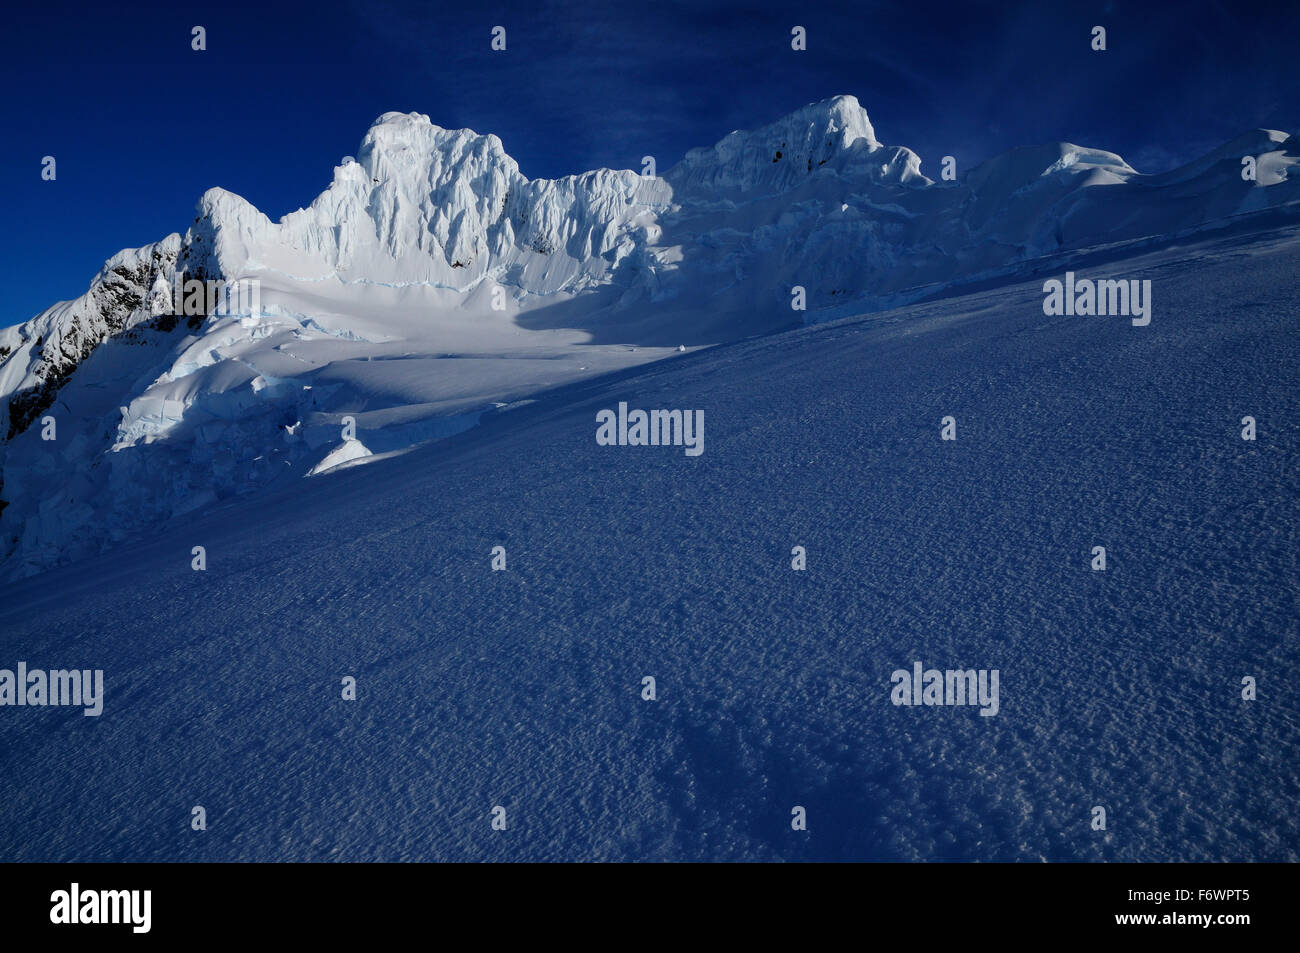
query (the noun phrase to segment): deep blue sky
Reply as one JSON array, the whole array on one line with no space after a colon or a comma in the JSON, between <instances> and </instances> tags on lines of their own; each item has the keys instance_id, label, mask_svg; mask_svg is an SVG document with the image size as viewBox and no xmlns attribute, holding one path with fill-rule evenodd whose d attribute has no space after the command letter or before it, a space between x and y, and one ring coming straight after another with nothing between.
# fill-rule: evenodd
<instances>
[{"instance_id":1,"label":"deep blue sky","mask_svg":"<svg viewBox=\"0 0 1300 953\"><path fill-rule=\"evenodd\" d=\"M1300 3L975 2L787 3L629 2L431 3L379 0L339 3L66 3L12 4L0 40L5 142L0 165L0 326L24 320L55 301L80 295L108 255L186 229L200 194L216 184L245 196L274 219L310 202L330 181L332 166L355 149L372 120L387 110L424 112L440 125L496 133L528 177L553 176L603 166L638 168L641 155L653 154L665 170L687 150L839 92L857 95L883 142L913 147L932 176L943 154L954 154L962 169L1014 146L1066 139L1119 152L1141 171L1162 171L1255 126L1300 130ZM1091 26L1106 25L1110 49L1098 55L1088 48ZM789 30L797 22L809 30L809 51L791 52ZM489 51L490 29L499 23L508 29L508 52ZM47 154L58 159L57 182L40 180L40 160ZM190 28L207 27L208 51L190 51Z\"/></svg>"}]
</instances>

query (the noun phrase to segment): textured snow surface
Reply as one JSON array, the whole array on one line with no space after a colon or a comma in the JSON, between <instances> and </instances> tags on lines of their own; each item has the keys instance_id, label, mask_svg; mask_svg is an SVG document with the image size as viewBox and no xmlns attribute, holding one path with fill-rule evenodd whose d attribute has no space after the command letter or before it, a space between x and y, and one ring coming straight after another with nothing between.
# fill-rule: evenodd
<instances>
[{"instance_id":1,"label":"textured snow surface","mask_svg":"<svg viewBox=\"0 0 1300 953\"><path fill-rule=\"evenodd\" d=\"M0 722L0 854L5 860L674 859L1297 860L1300 856L1298 520L1297 237L1292 231L1189 245L1109 266L1108 277L1158 276L1155 320L1138 330L1124 318L1044 317L1040 280L713 348L551 389L447 439L182 517L149 539L0 590L0 650L7 665L104 667L108 698L100 719L69 709L8 709ZM595 412L625 399L632 406L705 409L707 452L595 445ZM999 668L1002 709L893 707L889 674L918 660L938 668ZM1108 571L1088 571L1092 546L1108 547ZM939 420L957 417L958 441L940 442ZM793 545L808 547L808 571L790 571ZM808 832L789 829L794 804L808 808ZM1241 676L1258 678L1259 700L1241 701ZM640 700L642 676L658 678L658 702ZM206 807L208 831L189 830L191 806ZM1108 831L1089 830L1092 806L1107 808ZM489 571L489 551L506 546L508 570ZM1239 438L1245 414L1260 421L1256 443ZM359 701L339 699L345 675L358 678ZM190 570L192 546L207 547L207 572ZM508 809L508 830L490 829L492 806Z\"/></svg>"}]
</instances>

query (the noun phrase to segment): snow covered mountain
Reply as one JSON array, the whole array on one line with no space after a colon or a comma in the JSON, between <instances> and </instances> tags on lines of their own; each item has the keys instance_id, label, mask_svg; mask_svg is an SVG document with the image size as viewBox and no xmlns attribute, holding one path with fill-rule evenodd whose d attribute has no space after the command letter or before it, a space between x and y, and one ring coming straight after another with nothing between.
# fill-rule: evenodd
<instances>
[{"instance_id":1,"label":"snow covered mountain","mask_svg":"<svg viewBox=\"0 0 1300 953\"><path fill-rule=\"evenodd\" d=\"M1112 153L1066 144L1014 150L946 181L928 179L915 152L880 144L865 111L853 97L839 96L694 151L660 177L606 169L549 181L526 179L495 136L437 127L425 115L385 113L312 204L275 222L222 188L207 191L187 232L112 257L85 293L0 334L0 576L20 576L97 551L167 520L230 498L447 436L551 387L706 345L942 294L966 282L1005 281L1108 245L1162 239L1251 217L1274 224L1299 219L1298 141L1284 133L1257 129L1179 170L1145 177ZM178 283L187 279L228 283L257 281L260 294L235 309L176 313ZM794 289L802 287L808 311L791 311ZM1246 156L1258 165L1253 181L1240 174Z\"/></svg>"}]
</instances>

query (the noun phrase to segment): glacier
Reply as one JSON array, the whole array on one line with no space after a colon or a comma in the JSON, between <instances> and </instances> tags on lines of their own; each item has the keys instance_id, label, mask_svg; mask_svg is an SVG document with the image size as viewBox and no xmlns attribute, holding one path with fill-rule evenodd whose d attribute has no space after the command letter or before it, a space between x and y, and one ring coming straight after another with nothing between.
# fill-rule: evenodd
<instances>
[{"instance_id":1,"label":"glacier","mask_svg":"<svg viewBox=\"0 0 1300 953\"><path fill-rule=\"evenodd\" d=\"M274 222L244 199L217 187L204 194L186 231L110 258L84 295L0 332L0 573L11 580L92 555L209 507L300 483L355 451L340 435L342 419L352 417L369 462L453 435L551 389L750 337L1013 282L1044 270L1096 265L1217 231L1255 231L1296 221L1299 177L1290 171L1300 152L1292 135L1266 129L1250 132L1178 170L1144 176L1112 152L1065 143L1012 150L945 181L930 179L914 151L881 144L865 110L853 96L837 96L690 153L660 177L606 169L550 180L526 178L496 136L441 128L423 114L384 113L312 204ZM180 279L260 282L259 306L238 313L160 314L158 290ZM1248 182L1239 173L1243 156L1257 157L1260 174ZM57 440L41 439L46 417L57 424ZM790 308L796 288L806 297L806 311Z\"/></svg>"}]
</instances>

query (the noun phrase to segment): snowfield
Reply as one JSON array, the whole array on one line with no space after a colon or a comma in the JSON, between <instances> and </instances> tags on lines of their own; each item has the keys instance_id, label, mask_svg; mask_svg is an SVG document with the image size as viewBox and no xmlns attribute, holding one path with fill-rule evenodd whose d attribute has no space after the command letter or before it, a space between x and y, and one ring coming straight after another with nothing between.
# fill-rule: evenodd
<instances>
[{"instance_id":1,"label":"snowfield","mask_svg":"<svg viewBox=\"0 0 1300 953\"><path fill-rule=\"evenodd\" d=\"M589 375L532 371L525 385L461 407L477 425L407 449L357 436L373 456L181 513L142 539L9 584L0 593L0 667L103 668L107 693L100 718L69 708L0 709L0 858L7 860L754 860L1300 860L1300 626L1297 602L1300 407L1297 286L1300 235L1292 224L1270 231L1202 236L1159 249L1136 248L1089 275L1153 280L1153 319L1044 316L1042 283L1065 266L1007 285L680 354L647 366L617 366L604 340L563 348ZM596 414L619 405L704 410L706 450L596 445ZM890 673L920 663L938 669L997 669L1001 708L893 706ZM397 354L349 364L347 387L403 393L376 406L458 401L455 382L403 374ZM320 342L287 335L243 372L273 383L287 375L263 357L312 362ZM692 159L686 187L717 185ZM807 808L807 831L791 830L792 807ZM192 547L206 547L207 571L191 570ZM806 547L807 571L791 570L792 547ZM956 418L957 441L939 439L943 417ZM1089 569L1096 545L1107 548L1107 570ZM494 546L506 547L507 570L491 571ZM205 807L207 831L191 830L193 806ZM1258 699L1242 700L1242 677L1257 679ZM1258 421L1258 440L1241 439L1245 415ZM344 677L357 678L357 701L341 699ZM656 678L657 700L642 700L643 677ZM493 807L506 808L507 829L492 829ZM1106 809L1106 830L1090 827L1096 806Z\"/></svg>"}]
</instances>

